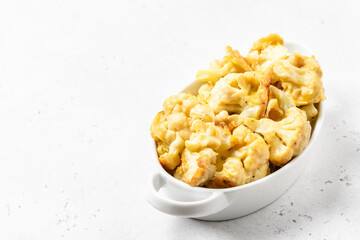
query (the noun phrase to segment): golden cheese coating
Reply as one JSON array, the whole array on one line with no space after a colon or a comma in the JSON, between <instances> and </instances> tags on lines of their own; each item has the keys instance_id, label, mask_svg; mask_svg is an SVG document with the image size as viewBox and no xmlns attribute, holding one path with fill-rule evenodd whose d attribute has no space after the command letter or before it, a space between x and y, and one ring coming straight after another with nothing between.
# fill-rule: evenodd
<instances>
[{"instance_id":1,"label":"golden cheese coating","mask_svg":"<svg viewBox=\"0 0 360 240\"><path fill-rule=\"evenodd\" d=\"M303 151L309 142L311 131L310 121L315 120L318 113L317 103L325 99L324 89L321 80L322 74L320 66L313 56L309 57L303 56L299 53L288 55L283 39L277 34L270 34L254 43L246 58L242 57L239 52L230 47L226 47L226 54L222 59L212 61L210 68L200 70L196 75L197 80L205 82L199 89L196 96L189 93L181 93L171 96L164 101L163 110L156 115L150 128L151 134L155 141L159 161L163 168L176 178L194 187L224 188L240 186L262 178L269 174L274 165L281 167Z\"/></svg>"}]
</instances>

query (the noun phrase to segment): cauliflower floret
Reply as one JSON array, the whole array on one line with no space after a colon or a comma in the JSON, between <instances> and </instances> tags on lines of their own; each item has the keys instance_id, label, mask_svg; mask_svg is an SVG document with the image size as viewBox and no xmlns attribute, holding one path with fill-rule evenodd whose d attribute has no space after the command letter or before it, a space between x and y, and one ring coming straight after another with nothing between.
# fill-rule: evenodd
<instances>
[{"instance_id":1,"label":"cauliflower floret","mask_svg":"<svg viewBox=\"0 0 360 240\"><path fill-rule=\"evenodd\" d=\"M229 120L229 113L226 111L224 110L215 115L215 125L223 127L226 126L228 126L230 121Z\"/></svg>"},{"instance_id":2,"label":"cauliflower floret","mask_svg":"<svg viewBox=\"0 0 360 240\"><path fill-rule=\"evenodd\" d=\"M167 121L167 127L169 131L179 132L180 136L185 140L189 138L191 133L190 129L191 123L190 113L193 108L199 103L198 99L194 96L188 93L181 93L169 97L165 100L163 105L165 114Z\"/></svg>"},{"instance_id":3,"label":"cauliflower floret","mask_svg":"<svg viewBox=\"0 0 360 240\"><path fill-rule=\"evenodd\" d=\"M284 165L294 157L300 154L307 145L309 141L311 132L311 126L307 119L306 113L302 110L294 106L292 100L287 98L285 94L280 90L272 86L271 87L272 92L276 95L279 105L285 113L285 117L281 120L277 122L270 119L265 118L258 120L251 118L246 119L245 123L251 130L261 134L270 147L270 161L275 165L280 166Z\"/></svg>"},{"instance_id":4,"label":"cauliflower floret","mask_svg":"<svg viewBox=\"0 0 360 240\"><path fill-rule=\"evenodd\" d=\"M161 141L161 142L169 144L170 143L175 139L175 131L169 131L168 126L167 119L164 111L160 111L155 117L151 125L150 130L152 136L155 140L156 141Z\"/></svg>"},{"instance_id":5,"label":"cauliflower floret","mask_svg":"<svg viewBox=\"0 0 360 240\"><path fill-rule=\"evenodd\" d=\"M265 73L271 73L273 65L279 60L286 57L287 52L287 48L283 46L284 42L282 38L277 34L271 34L266 37L260 39L254 43L252 48L249 52L246 58L249 63L254 70L258 71L262 71Z\"/></svg>"},{"instance_id":6,"label":"cauliflower floret","mask_svg":"<svg viewBox=\"0 0 360 240\"><path fill-rule=\"evenodd\" d=\"M176 131L180 131L184 129L188 129L189 127L189 120L185 113L181 112L173 112L167 116L168 125L168 129L171 130Z\"/></svg>"},{"instance_id":7,"label":"cauliflower floret","mask_svg":"<svg viewBox=\"0 0 360 240\"><path fill-rule=\"evenodd\" d=\"M322 75L322 72L320 67L314 56L310 57L303 56L299 53L296 52L285 59L279 61L274 65L273 70L273 76L281 81L281 83L283 90L287 95L287 96L292 98L297 106L305 105L313 103L317 103L321 101L325 100L325 95L324 90L321 79Z\"/></svg>"},{"instance_id":8,"label":"cauliflower floret","mask_svg":"<svg viewBox=\"0 0 360 240\"><path fill-rule=\"evenodd\" d=\"M169 151L169 145L175 140L176 136L176 132L168 129L168 124L166 116L164 111L161 111L156 115L150 128L151 134L155 141L157 146L157 151L159 155L161 155Z\"/></svg>"},{"instance_id":9,"label":"cauliflower floret","mask_svg":"<svg viewBox=\"0 0 360 240\"><path fill-rule=\"evenodd\" d=\"M213 122L215 118L214 112L213 111L210 107L210 106L203 104L198 104L193 108L191 109L190 114L191 120L194 121L198 119L199 119L205 122Z\"/></svg>"},{"instance_id":10,"label":"cauliflower floret","mask_svg":"<svg viewBox=\"0 0 360 240\"><path fill-rule=\"evenodd\" d=\"M255 106L246 109L239 114L235 114L229 115L227 111L224 110L219 113L215 116L215 125L218 125L223 127L227 126L230 131L232 131L237 127L244 123L245 118L257 118L261 115L260 110L261 112L261 107L259 106Z\"/></svg>"},{"instance_id":11,"label":"cauliflower floret","mask_svg":"<svg viewBox=\"0 0 360 240\"><path fill-rule=\"evenodd\" d=\"M179 133L176 133L176 137L174 141L170 144L168 152L166 152L159 156L159 161L162 166L167 170L172 170L176 168L180 163L180 156L181 152L185 149L185 144L184 140L180 137Z\"/></svg>"},{"instance_id":12,"label":"cauliflower floret","mask_svg":"<svg viewBox=\"0 0 360 240\"><path fill-rule=\"evenodd\" d=\"M257 119L263 116L264 107L262 106L255 106L246 109L239 114L233 114L228 117L228 127L230 131L231 131L239 126L244 123L245 119L248 118L253 118Z\"/></svg>"},{"instance_id":13,"label":"cauliflower floret","mask_svg":"<svg viewBox=\"0 0 360 240\"><path fill-rule=\"evenodd\" d=\"M196 97L187 93L181 93L167 98L164 103L164 111L157 114L151 126L151 132L152 136L155 140L159 157L159 161L164 168L169 171L174 170L180 163L180 156L185 147L185 141L189 139L188 144L190 149L195 150L197 142L203 143L203 149L207 144L216 149L228 148L226 145L227 137L224 135L232 135L229 131L225 133L223 129L214 125L214 120L215 116L213 111L207 104L200 104ZM205 132L201 133L201 131L213 132L213 136L209 136L208 140ZM206 124L213 126L206 130L207 126ZM197 146L196 150L200 150L201 146Z\"/></svg>"},{"instance_id":14,"label":"cauliflower floret","mask_svg":"<svg viewBox=\"0 0 360 240\"><path fill-rule=\"evenodd\" d=\"M198 93L198 95L197 96L199 101L203 104L207 104L207 103L209 99L211 90L213 89L214 85L214 84L209 82L204 84L199 88Z\"/></svg>"},{"instance_id":15,"label":"cauliflower floret","mask_svg":"<svg viewBox=\"0 0 360 240\"><path fill-rule=\"evenodd\" d=\"M174 95L166 99L163 105L164 107L164 111L158 113L155 118L150 128L151 134L155 140L159 157L159 161L164 168L169 171L175 169L180 163L180 155L185 147L185 141L191 136L191 129L190 131L191 121L190 114L192 109L199 103L196 97L187 93L179 93L181 94Z\"/></svg>"},{"instance_id":16,"label":"cauliflower floret","mask_svg":"<svg viewBox=\"0 0 360 240\"><path fill-rule=\"evenodd\" d=\"M159 156L159 161L166 170L170 170L174 169L180 163L180 159L179 155L184 148L184 140L180 137L180 133L173 130L169 130L168 126L168 122L164 111L157 114L152 124L150 129L152 137L155 139L156 144L157 152Z\"/></svg>"},{"instance_id":17,"label":"cauliflower floret","mask_svg":"<svg viewBox=\"0 0 360 240\"><path fill-rule=\"evenodd\" d=\"M190 139L185 142L185 145L188 150L196 152L206 148L212 148L214 151L221 152L228 150L231 147L230 142L231 133L227 127L223 127L217 126L212 122L205 122L199 119L194 121L193 122L191 127L192 133Z\"/></svg>"},{"instance_id":18,"label":"cauliflower floret","mask_svg":"<svg viewBox=\"0 0 360 240\"><path fill-rule=\"evenodd\" d=\"M216 114L224 110L230 113L236 113L238 114L250 107L259 106L261 107L260 115L259 117L264 115L268 98L268 88L270 83L270 79L265 75L260 72L246 72L241 74L233 73L229 74L217 82L214 87L210 92L210 95L208 99L208 103L213 110Z\"/></svg>"},{"instance_id":19,"label":"cauliflower floret","mask_svg":"<svg viewBox=\"0 0 360 240\"><path fill-rule=\"evenodd\" d=\"M295 107L289 108L289 110L285 118L278 122L272 121L274 120L264 118L259 120L249 118L245 120L245 124L252 130L263 135L265 140L270 145L270 161L275 165L280 166L284 165L294 157L300 154L307 145L310 139L311 127L307 119L305 112Z\"/></svg>"},{"instance_id":20,"label":"cauliflower floret","mask_svg":"<svg viewBox=\"0 0 360 240\"><path fill-rule=\"evenodd\" d=\"M230 157L225 160L225 163L223 163L222 170L218 172L216 172L214 177L212 181L208 183L208 187L215 188L223 188L234 187L239 186L245 184L245 176L247 175L243 165L243 163L240 158L232 157Z\"/></svg>"},{"instance_id":21,"label":"cauliflower floret","mask_svg":"<svg viewBox=\"0 0 360 240\"><path fill-rule=\"evenodd\" d=\"M271 119L275 121L278 121L282 119L284 115L284 112L279 106L277 99L273 99L275 98L271 99L270 99L267 106L265 117Z\"/></svg>"},{"instance_id":22,"label":"cauliflower floret","mask_svg":"<svg viewBox=\"0 0 360 240\"><path fill-rule=\"evenodd\" d=\"M175 170L174 177L192 186L201 186L204 184L214 176L216 169L216 157L217 153L210 148L206 148L198 152L192 152L187 149L184 150L181 156L181 165Z\"/></svg>"},{"instance_id":23,"label":"cauliflower floret","mask_svg":"<svg viewBox=\"0 0 360 240\"><path fill-rule=\"evenodd\" d=\"M186 93L179 93L181 94L174 95L168 98L164 101L164 111L158 113L154 119L150 129L152 136L155 140L161 141L169 145L175 138L175 133L179 132L181 137L185 140L189 138L190 134L190 128L191 124L190 117L190 113L191 109L199 103L196 97L190 94Z\"/></svg>"},{"instance_id":24,"label":"cauliflower floret","mask_svg":"<svg viewBox=\"0 0 360 240\"><path fill-rule=\"evenodd\" d=\"M225 76L229 73L242 73L248 71L252 71L252 70L246 59L240 55L240 54L237 50L233 50L229 45L225 48L226 54L222 60L215 60L211 63L210 68L203 69L198 71L196 78L199 81L203 81L215 83L221 78Z\"/></svg>"},{"instance_id":25,"label":"cauliflower floret","mask_svg":"<svg viewBox=\"0 0 360 240\"><path fill-rule=\"evenodd\" d=\"M309 121L314 120L318 113L318 111L314 105L314 104L311 103L311 104L303 106L304 107L301 107L302 110L306 112L307 118Z\"/></svg>"},{"instance_id":26,"label":"cauliflower floret","mask_svg":"<svg viewBox=\"0 0 360 240\"><path fill-rule=\"evenodd\" d=\"M234 145L229 153L230 157L226 159L221 171L215 173L215 176L212 182L212 186L216 188L239 186L256 180L265 177L269 170L269 149L266 143L262 137L255 133L251 132L248 128L242 125L234 130L233 134L236 138L233 139Z\"/></svg>"},{"instance_id":27,"label":"cauliflower floret","mask_svg":"<svg viewBox=\"0 0 360 240\"><path fill-rule=\"evenodd\" d=\"M190 112L193 107L199 103L197 97L191 94L187 93L180 93L175 95L174 95L167 98L164 102L163 106L164 110L167 115L167 116L173 113L174 112L183 113L187 116L189 116Z\"/></svg>"}]
</instances>

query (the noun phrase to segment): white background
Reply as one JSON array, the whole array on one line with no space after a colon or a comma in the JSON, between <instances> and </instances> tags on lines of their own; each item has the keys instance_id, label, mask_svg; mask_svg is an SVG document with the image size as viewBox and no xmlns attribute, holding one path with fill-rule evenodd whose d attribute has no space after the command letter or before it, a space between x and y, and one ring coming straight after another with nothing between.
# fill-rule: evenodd
<instances>
[{"instance_id":1,"label":"white background","mask_svg":"<svg viewBox=\"0 0 360 240\"><path fill-rule=\"evenodd\" d=\"M121 1L4 1L0 1L0 239L90 239L320 239L353 239L360 234L360 138L359 87L360 25L359 4L355 1ZM278 201L251 215L231 221L211 223L168 216L152 208L144 199L145 183L155 169L149 137L149 129L152 119L166 97L176 93L193 80L197 69L207 66L211 59L222 56L224 47L230 45L241 50L244 55L254 40L275 31L286 39L306 44L314 51L323 69L326 94L325 123L311 153L312 161L298 181Z\"/></svg>"}]
</instances>

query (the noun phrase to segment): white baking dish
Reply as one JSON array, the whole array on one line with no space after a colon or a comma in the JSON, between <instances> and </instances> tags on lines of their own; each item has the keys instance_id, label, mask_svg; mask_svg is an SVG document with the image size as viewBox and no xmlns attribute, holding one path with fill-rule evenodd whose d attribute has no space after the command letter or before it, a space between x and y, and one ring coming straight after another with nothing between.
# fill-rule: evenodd
<instances>
[{"instance_id":1,"label":"white baking dish","mask_svg":"<svg viewBox=\"0 0 360 240\"><path fill-rule=\"evenodd\" d=\"M182 217L193 218L210 221L216 221L227 220L240 217L256 211L266 206L281 196L297 179L303 171L311 157L309 153L318 134L323 123L323 102L318 105L319 114L316 122L313 126L311 139L308 145L304 151L285 166L273 173L261 179L251 183L236 187L224 189L210 189L198 187L192 187L173 177L165 171L159 163L153 139L151 139L154 149L153 160L158 169L155 172L148 183L146 196L149 203L155 208L165 213ZM312 53L306 46L295 43L286 43L285 45L290 52L298 51L304 55L311 57ZM189 91L196 95L198 88L204 83L194 82L187 87L184 91Z\"/></svg>"}]
</instances>

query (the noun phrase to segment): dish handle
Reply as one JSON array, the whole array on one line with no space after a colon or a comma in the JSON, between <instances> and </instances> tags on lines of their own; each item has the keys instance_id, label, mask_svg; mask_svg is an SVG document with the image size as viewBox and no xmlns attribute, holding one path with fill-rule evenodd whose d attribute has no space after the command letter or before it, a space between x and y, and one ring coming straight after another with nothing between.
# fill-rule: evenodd
<instances>
[{"instance_id":1,"label":"dish handle","mask_svg":"<svg viewBox=\"0 0 360 240\"><path fill-rule=\"evenodd\" d=\"M211 193L203 199L199 200L191 201L180 201L169 198L159 193L159 190L163 187L167 185L166 180L160 173L155 173L150 179L147 189L146 197L148 202L155 208L163 212L168 214L182 217L193 218L207 216L218 212L222 210L227 207L230 203L224 193L220 191L215 191ZM169 187L176 187L174 186L166 186Z\"/></svg>"}]
</instances>

